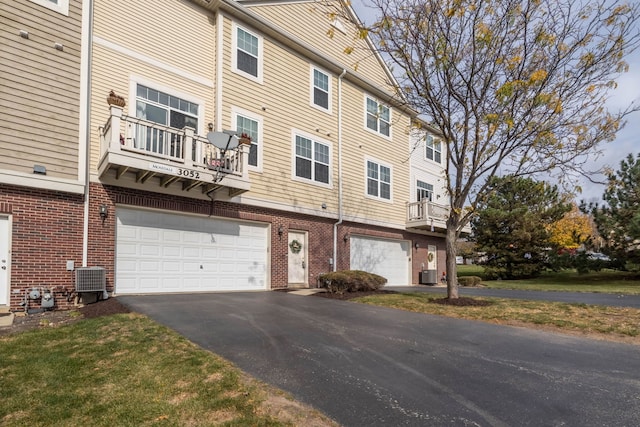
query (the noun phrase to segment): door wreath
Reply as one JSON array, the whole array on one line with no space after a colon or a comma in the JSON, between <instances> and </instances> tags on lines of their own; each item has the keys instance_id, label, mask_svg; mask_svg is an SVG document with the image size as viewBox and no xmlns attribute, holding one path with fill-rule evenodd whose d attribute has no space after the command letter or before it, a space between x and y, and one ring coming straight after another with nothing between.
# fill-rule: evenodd
<instances>
[{"instance_id":1,"label":"door wreath","mask_svg":"<svg viewBox=\"0 0 640 427\"><path fill-rule=\"evenodd\" d=\"M295 239L291 241L291 242L289 245L290 248L292 253L296 254L300 252L302 248L302 244L297 240Z\"/></svg>"},{"instance_id":2,"label":"door wreath","mask_svg":"<svg viewBox=\"0 0 640 427\"><path fill-rule=\"evenodd\" d=\"M434 258L434 254L433 253L429 253L427 259L428 257L428 262L432 262Z\"/></svg>"}]
</instances>

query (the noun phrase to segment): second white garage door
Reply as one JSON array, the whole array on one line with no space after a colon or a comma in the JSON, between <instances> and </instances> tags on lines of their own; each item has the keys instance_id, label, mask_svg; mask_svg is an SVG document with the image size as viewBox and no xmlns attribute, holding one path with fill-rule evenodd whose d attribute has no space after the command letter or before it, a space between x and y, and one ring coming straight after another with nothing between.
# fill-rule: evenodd
<instances>
[{"instance_id":1,"label":"second white garage door","mask_svg":"<svg viewBox=\"0 0 640 427\"><path fill-rule=\"evenodd\" d=\"M116 265L115 290L117 294L186 292L236 290L255 290L267 288L268 226L230 220L124 208L117 208L116 249Z\"/></svg>"},{"instance_id":2,"label":"second white garage door","mask_svg":"<svg viewBox=\"0 0 640 427\"><path fill-rule=\"evenodd\" d=\"M400 286L411 285L410 272L410 245L409 241L373 238L361 236L352 236L350 246L350 268L353 270L361 270L377 274L387 278L387 285Z\"/></svg>"}]
</instances>

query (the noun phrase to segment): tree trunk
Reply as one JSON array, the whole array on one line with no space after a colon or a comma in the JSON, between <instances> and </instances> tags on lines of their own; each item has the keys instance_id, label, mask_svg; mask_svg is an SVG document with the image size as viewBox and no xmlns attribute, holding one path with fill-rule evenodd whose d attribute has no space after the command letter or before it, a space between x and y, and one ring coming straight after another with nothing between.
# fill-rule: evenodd
<instances>
[{"instance_id":1,"label":"tree trunk","mask_svg":"<svg viewBox=\"0 0 640 427\"><path fill-rule=\"evenodd\" d=\"M446 266L447 288L447 294L449 299L456 299L459 297L458 292L457 267L456 262L457 249L456 245L457 237L457 224L450 219L447 221L446 242Z\"/></svg>"}]
</instances>

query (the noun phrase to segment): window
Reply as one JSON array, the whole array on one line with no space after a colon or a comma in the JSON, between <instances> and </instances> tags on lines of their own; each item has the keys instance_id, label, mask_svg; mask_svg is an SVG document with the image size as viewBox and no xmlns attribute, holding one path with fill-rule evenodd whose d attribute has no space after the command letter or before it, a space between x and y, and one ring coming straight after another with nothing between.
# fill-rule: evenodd
<instances>
[{"instance_id":1,"label":"window","mask_svg":"<svg viewBox=\"0 0 640 427\"><path fill-rule=\"evenodd\" d=\"M136 117L142 119L181 130L188 126L198 131L198 121L199 105L195 103L137 83L136 88ZM137 124L135 133L134 147L140 149L179 158L182 158L182 133L173 132L145 124Z\"/></svg>"},{"instance_id":2,"label":"window","mask_svg":"<svg viewBox=\"0 0 640 427\"><path fill-rule=\"evenodd\" d=\"M433 185L426 183L422 181L418 180L416 184L417 194L416 201L421 201L425 200L432 201L433 197Z\"/></svg>"},{"instance_id":3,"label":"window","mask_svg":"<svg viewBox=\"0 0 640 427\"><path fill-rule=\"evenodd\" d=\"M367 162L367 195L386 200L391 200L391 168L369 160Z\"/></svg>"},{"instance_id":4,"label":"window","mask_svg":"<svg viewBox=\"0 0 640 427\"><path fill-rule=\"evenodd\" d=\"M249 154L249 165L251 166L258 167L259 161L259 121L237 114L236 119L236 132L239 134L245 133L251 137L251 144Z\"/></svg>"},{"instance_id":5,"label":"window","mask_svg":"<svg viewBox=\"0 0 640 427\"><path fill-rule=\"evenodd\" d=\"M69 0L30 0L35 3L62 14L68 16L69 4Z\"/></svg>"},{"instance_id":6,"label":"window","mask_svg":"<svg viewBox=\"0 0 640 427\"><path fill-rule=\"evenodd\" d=\"M301 178L320 183L329 184L330 174L330 150L329 145L295 134L295 176Z\"/></svg>"},{"instance_id":7,"label":"window","mask_svg":"<svg viewBox=\"0 0 640 427\"><path fill-rule=\"evenodd\" d=\"M312 105L319 107L325 110L330 110L330 79L329 75L312 67L312 85L313 89L312 94Z\"/></svg>"},{"instance_id":8,"label":"window","mask_svg":"<svg viewBox=\"0 0 640 427\"><path fill-rule=\"evenodd\" d=\"M435 161L437 163L441 163L442 149L442 144L440 140L435 140L431 135L427 135L426 140L426 155L427 159Z\"/></svg>"},{"instance_id":9,"label":"window","mask_svg":"<svg viewBox=\"0 0 640 427\"><path fill-rule=\"evenodd\" d=\"M234 25L235 33L233 55L233 70L253 79L257 81L261 81L262 67L261 61L262 43L262 39L244 29Z\"/></svg>"},{"instance_id":10,"label":"window","mask_svg":"<svg viewBox=\"0 0 640 427\"><path fill-rule=\"evenodd\" d=\"M390 109L371 98L367 97L366 100L366 124L367 128L388 137L390 136Z\"/></svg>"}]
</instances>

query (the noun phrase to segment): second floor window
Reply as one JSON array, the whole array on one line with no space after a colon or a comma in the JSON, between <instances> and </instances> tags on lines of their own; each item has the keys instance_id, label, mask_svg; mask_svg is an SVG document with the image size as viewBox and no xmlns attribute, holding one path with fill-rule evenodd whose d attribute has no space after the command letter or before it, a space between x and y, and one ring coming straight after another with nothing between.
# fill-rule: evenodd
<instances>
[{"instance_id":1,"label":"second floor window","mask_svg":"<svg viewBox=\"0 0 640 427\"><path fill-rule=\"evenodd\" d=\"M250 166L258 167L259 133L259 125L258 121L252 119L241 115L236 115L236 130L238 134L246 133L251 139L251 143L248 162Z\"/></svg>"},{"instance_id":2,"label":"second floor window","mask_svg":"<svg viewBox=\"0 0 640 427\"><path fill-rule=\"evenodd\" d=\"M440 140L434 139L431 135L427 135L426 140L426 158L434 161L437 163L441 163L442 151L442 144Z\"/></svg>"},{"instance_id":3,"label":"second floor window","mask_svg":"<svg viewBox=\"0 0 640 427\"><path fill-rule=\"evenodd\" d=\"M307 179L318 183L329 184L330 159L329 146L325 144L297 135L295 137L295 176L301 178Z\"/></svg>"},{"instance_id":4,"label":"second floor window","mask_svg":"<svg viewBox=\"0 0 640 427\"><path fill-rule=\"evenodd\" d=\"M181 130L188 126L198 131L198 113L199 105L195 103L143 85L139 84L136 87L136 117L142 119L162 125ZM137 124L135 134L135 148L176 157L182 157L181 133L157 128L149 125Z\"/></svg>"},{"instance_id":5,"label":"second floor window","mask_svg":"<svg viewBox=\"0 0 640 427\"><path fill-rule=\"evenodd\" d=\"M433 197L433 185L419 180L418 179L416 184L417 192L417 196L416 200L421 201L425 200L432 201Z\"/></svg>"},{"instance_id":6,"label":"second floor window","mask_svg":"<svg viewBox=\"0 0 640 427\"><path fill-rule=\"evenodd\" d=\"M381 104L374 99L367 97L366 100L366 124L367 128L387 137L390 137L390 110L388 107Z\"/></svg>"},{"instance_id":7,"label":"second floor window","mask_svg":"<svg viewBox=\"0 0 640 427\"><path fill-rule=\"evenodd\" d=\"M387 200L391 200L391 168L369 160L367 163L367 195Z\"/></svg>"}]
</instances>

